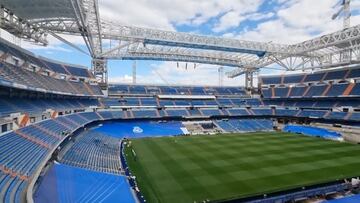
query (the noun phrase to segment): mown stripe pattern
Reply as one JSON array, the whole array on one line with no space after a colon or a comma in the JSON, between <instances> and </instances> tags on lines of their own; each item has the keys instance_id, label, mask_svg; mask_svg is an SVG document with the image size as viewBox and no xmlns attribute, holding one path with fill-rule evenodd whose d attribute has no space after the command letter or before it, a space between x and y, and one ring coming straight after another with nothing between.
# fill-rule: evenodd
<instances>
[{"instance_id":1,"label":"mown stripe pattern","mask_svg":"<svg viewBox=\"0 0 360 203\"><path fill-rule=\"evenodd\" d=\"M325 140L316 138L276 132L271 133L234 134L230 135L179 137L155 138L149 138L133 140L131 147L126 148L126 155L131 170L136 177L140 188L149 202L190 202L206 200L216 200L243 197L266 193L335 180L360 175L359 169L360 165L360 147L356 145ZM135 149L137 157L136 162L130 150Z\"/></svg>"}]
</instances>

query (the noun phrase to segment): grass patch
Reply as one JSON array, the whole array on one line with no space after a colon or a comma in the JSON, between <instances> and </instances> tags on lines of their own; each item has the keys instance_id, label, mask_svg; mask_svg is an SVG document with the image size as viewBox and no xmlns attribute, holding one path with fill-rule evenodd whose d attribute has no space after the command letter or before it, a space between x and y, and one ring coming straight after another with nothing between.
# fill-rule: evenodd
<instances>
[{"instance_id":1,"label":"grass patch","mask_svg":"<svg viewBox=\"0 0 360 203\"><path fill-rule=\"evenodd\" d=\"M132 140L132 146L125 149L126 156L131 172L137 177L137 181L141 190L148 202L190 202L207 200L216 200L246 197L285 190L308 185L323 183L360 175L360 147L354 144L342 143L317 138L277 132L265 133L233 134L206 136L147 138ZM137 156L136 162L130 149L135 149Z\"/></svg>"}]
</instances>

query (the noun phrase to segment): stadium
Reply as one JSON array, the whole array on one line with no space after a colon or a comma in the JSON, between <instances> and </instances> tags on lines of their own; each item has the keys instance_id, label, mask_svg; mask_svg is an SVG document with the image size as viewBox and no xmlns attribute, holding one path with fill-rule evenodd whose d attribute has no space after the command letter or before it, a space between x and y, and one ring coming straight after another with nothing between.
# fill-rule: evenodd
<instances>
[{"instance_id":1,"label":"stadium","mask_svg":"<svg viewBox=\"0 0 360 203\"><path fill-rule=\"evenodd\" d=\"M286 202L337 203L360 202L360 33L360 3L355 0L327 0L330 9L322 12L316 1L300 0L285 0L263 1L254 9L254 1L233 1L173 1L171 5L165 0L150 6L142 1L123 1L119 7L115 7L117 0L0 0L0 202L27 202L31 203L68 202L176 203L225 202L278 203ZM305 26L310 34L301 38L294 32L285 32L272 24L282 43L273 42L271 37L260 40L261 23L278 22L286 18L287 26L298 29L301 24L316 23L323 18L319 25L322 31ZM191 83L169 83L170 78L161 71L139 75L144 65L150 70L152 64L163 64L178 71L180 79ZM131 67L131 83L112 82L115 75L112 69L119 70L125 64ZM294 5L307 5L312 13L326 13L323 17L303 16L297 19ZM115 13L131 13L141 16L140 22L148 22L148 26L139 26L133 21L136 17L115 18L108 9L113 9ZM64 48L52 53L54 39L77 53L69 52L70 57L66 59L60 57ZM207 84L198 84L196 72L188 74L190 70L206 70L205 65L213 70L210 75L203 75ZM179 20L174 29L159 28L153 25L163 23L167 16L170 23ZM240 33L249 32L238 36L224 32L243 25L239 21L248 23ZM224 28L228 12L233 25ZM215 7L222 9L206 17L205 12L213 12ZM292 25L289 19L295 19L300 24ZM270 7L275 11L263 16ZM155 9L156 16L152 16L150 9ZM296 38L294 43L284 38ZM134 13L131 4L138 9ZM212 24L213 30L205 30ZM167 11L166 6L174 8Z\"/></svg>"}]
</instances>

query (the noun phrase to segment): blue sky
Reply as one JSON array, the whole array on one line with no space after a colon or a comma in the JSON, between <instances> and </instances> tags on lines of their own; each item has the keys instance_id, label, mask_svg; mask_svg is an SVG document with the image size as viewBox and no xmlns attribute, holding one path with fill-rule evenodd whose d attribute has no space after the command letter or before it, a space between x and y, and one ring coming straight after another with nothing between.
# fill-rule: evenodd
<instances>
[{"instance_id":1,"label":"blue sky","mask_svg":"<svg viewBox=\"0 0 360 203\"><path fill-rule=\"evenodd\" d=\"M339 0L131 0L99 0L101 18L114 21L122 24L184 32L189 32L204 35L221 36L247 40L290 44L303 41L319 35L335 31L342 28L342 19L332 21L330 16L339 9L335 6ZM137 61L138 73L137 77L139 83L154 83L218 85L218 77L217 66L205 65L199 65L194 71L193 64L189 63L187 71L183 62L178 69L176 63L151 61ZM50 47L39 47L21 41L22 46L29 49L39 55L58 60L90 67L90 57L50 37ZM117 82L131 82L132 61L108 61L110 81ZM352 25L360 24L360 0L352 0ZM224 85L243 85L243 78L229 79L225 77ZM77 37L65 37L70 41L85 49L81 40ZM262 73L273 73L268 70ZM162 80L159 74L167 80ZM234 68L226 68L227 71Z\"/></svg>"}]
</instances>

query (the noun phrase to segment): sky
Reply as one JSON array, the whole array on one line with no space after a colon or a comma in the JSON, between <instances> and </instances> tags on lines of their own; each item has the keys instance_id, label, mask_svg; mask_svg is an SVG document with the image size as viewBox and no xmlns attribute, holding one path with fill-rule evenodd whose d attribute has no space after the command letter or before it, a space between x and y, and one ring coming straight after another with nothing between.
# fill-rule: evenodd
<instances>
[{"instance_id":1,"label":"sky","mask_svg":"<svg viewBox=\"0 0 360 203\"><path fill-rule=\"evenodd\" d=\"M99 0L100 14L102 19L110 20L120 24L173 31L194 33L204 35L218 36L246 40L290 44L296 43L336 31L342 28L342 18L331 20L331 16L340 8L339 0L130 0ZM193 63L188 63L186 70L186 63L181 62L178 67L177 62L145 61L137 61L137 82L143 84L194 85L209 85L214 86L219 85L218 66L202 64L197 64L195 69ZM15 40L11 36L9 41L14 41L19 45L39 55L73 64L78 64L90 67L91 61L90 57L53 38L49 37L49 46L45 47L37 46L24 41ZM132 61L109 61L109 82L132 83ZM351 19L351 25L360 24L360 0L352 0L351 5L352 14ZM244 85L244 80L242 76L232 79L224 77L223 84L233 86ZM85 49L84 44L80 37L64 37L69 41ZM271 70L264 70L260 74L279 74ZM9 38L6 32L2 31L0 36ZM225 72L235 68L224 67Z\"/></svg>"}]
</instances>

